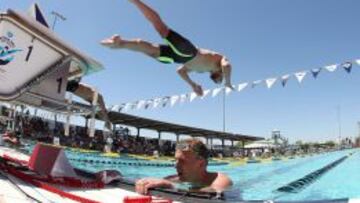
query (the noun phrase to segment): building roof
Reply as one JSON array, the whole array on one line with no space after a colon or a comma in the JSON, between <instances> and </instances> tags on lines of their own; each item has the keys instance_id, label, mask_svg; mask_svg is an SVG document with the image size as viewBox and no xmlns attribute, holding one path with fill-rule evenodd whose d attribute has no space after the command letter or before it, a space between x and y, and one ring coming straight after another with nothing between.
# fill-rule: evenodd
<instances>
[{"instance_id":1,"label":"building roof","mask_svg":"<svg viewBox=\"0 0 360 203\"><path fill-rule=\"evenodd\" d=\"M182 135L189 135L195 137L202 137L209 138L224 139L238 141L252 141L261 140L265 138L247 135L231 133L218 131L210 130L194 127L192 127L155 120L131 115L117 112L109 112L109 116L110 120L113 124L120 124L134 127L139 128L143 128L157 131L162 132L167 132Z\"/></svg>"}]
</instances>

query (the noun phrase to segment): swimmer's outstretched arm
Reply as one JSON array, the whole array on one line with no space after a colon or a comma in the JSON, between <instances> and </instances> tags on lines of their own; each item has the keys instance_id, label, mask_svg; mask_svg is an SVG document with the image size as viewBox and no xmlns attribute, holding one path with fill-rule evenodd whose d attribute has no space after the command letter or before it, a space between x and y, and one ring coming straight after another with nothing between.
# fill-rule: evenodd
<instances>
[{"instance_id":1,"label":"swimmer's outstretched arm","mask_svg":"<svg viewBox=\"0 0 360 203\"><path fill-rule=\"evenodd\" d=\"M177 70L177 72L183 80L191 86L193 90L198 96L202 96L203 94L203 92L202 87L193 81L191 79L188 74L188 68L186 66L182 65Z\"/></svg>"}]
</instances>

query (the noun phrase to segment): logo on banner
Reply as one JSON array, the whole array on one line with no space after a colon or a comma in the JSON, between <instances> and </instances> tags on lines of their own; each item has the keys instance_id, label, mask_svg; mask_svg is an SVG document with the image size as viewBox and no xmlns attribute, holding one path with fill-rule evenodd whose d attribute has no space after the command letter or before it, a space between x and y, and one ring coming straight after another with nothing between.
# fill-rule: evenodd
<instances>
[{"instance_id":1,"label":"logo on banner","mask_svg":"<svg viewBox=\"0 0 360 203\"><path fill-rule=\"evenodd\" d=\"M7 32L6 35L2 36L0 36L0 66L5 65L6 65L12 61L15 57L15 53L22 51L21 49L16 49L16 46L12 39L14 35L12 32Z\"/></svg>"}]
</instances>

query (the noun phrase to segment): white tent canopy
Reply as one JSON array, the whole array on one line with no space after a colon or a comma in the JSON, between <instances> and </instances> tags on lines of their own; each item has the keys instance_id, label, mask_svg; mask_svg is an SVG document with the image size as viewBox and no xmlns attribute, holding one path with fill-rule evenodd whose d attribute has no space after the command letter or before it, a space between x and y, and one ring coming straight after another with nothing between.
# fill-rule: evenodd
<instances>
[{"instance_id":1,"label":"white tent canopy","mask_svg":"<svg viewBox=\"0 0 360 203\"><path fill-rule=\"evenodd\" d=\"M245 145L244 149L245 148L276 148L280 147L280 144L275 144L275 140L274 139L270 139L268 140L262 140L256 141L250 144Z\"/></svg>"}]
</instances>

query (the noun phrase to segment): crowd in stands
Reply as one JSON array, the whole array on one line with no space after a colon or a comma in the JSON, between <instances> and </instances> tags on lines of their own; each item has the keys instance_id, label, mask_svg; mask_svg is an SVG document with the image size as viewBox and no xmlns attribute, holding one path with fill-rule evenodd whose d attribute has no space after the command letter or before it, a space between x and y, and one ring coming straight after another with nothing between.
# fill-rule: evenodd
<instances>
[{"instance_id":1,"label":"crowd in stands","mask_svg":"<svg viewBox=\"0 0 360 203\"><path fill-rule=\"evenodd\" d=\"M99 130L95 131L94 137L89 137L87 128L80 126L70 125L69 136L65 136L65 124L61 122L57 122L39 117L33 116L32 117L28 111L21 116L17 114L15 121L14 133L25 139L35 140L46 143L54 143L54 138L58 138L60 145L69 147L87 149L91 150L104 151L107 145L110 146L109 152L140 154L153 155L154 151L158 151L163 155L167 155L172 156L175 151L175 142L167 140L162 140L158 143L158 139L154 139L137 136L132 136L130 130L127 128L122 127L118 129L112 134ZM0 127L1 133L6 133L7 124L4 124Z\"/></svg>"}]
</instances>

